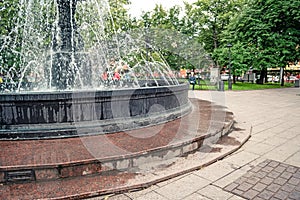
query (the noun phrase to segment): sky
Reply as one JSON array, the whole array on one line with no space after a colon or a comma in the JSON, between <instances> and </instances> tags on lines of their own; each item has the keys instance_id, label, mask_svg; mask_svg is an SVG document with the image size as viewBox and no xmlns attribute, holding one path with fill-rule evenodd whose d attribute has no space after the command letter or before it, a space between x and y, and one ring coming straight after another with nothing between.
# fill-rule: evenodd
<instances>
[{"instance_id":1,"label":"sky","mask_svg":"<svg viewBox=\"0 0 300 200\"><path fill-rule=\"evenodd\" d=\"M142 13L144 11L150 11L154 9L156 4L162 4L164 8L168 9L175 5L183 6L184 4L183 2L185 1L189 3L192 3L196 1L197 0L130 0L131 4L129 7L129 14L133 16L134 17L139 17Z\"/></svg>"}]
</instances>

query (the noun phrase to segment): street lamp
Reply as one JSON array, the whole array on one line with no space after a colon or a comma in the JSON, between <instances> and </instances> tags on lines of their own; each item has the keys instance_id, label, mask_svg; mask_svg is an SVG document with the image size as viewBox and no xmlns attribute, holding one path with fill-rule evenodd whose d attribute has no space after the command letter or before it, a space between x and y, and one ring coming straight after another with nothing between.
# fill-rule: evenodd
<instances>
[{"instance_id":1,"label":"street lamp","mask_svg":"<svg viewBox=\"0 0 300 200\"><path fill-rule=\"evenodd\" d=\"M231 73L231 51L230 50L232 46L233 45L229 43L228 45L227 43L227 47L229 51L229 66L228 64L229 71L228 86L228 90L232 90L232 86Z\"/></svg>"}]
</instances>

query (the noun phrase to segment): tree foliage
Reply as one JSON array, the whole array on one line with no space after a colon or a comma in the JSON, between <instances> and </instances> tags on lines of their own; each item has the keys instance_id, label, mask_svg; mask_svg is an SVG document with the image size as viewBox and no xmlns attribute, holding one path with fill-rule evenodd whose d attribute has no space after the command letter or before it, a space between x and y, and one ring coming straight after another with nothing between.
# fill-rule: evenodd
<instances>
[{"instance_id":1,"label":"tree foliage","mask_svg":"<svg viewBox=\"0 0 300 200\"><path fill-rule=\"evenodd\" d=\"M15 30L15 25L17 22L18 18L17 18L19 10L18 1L19 0L13 0L11 1L0 1L0 55L0 73L4 73L7 69L17 63L19 59L12 50L12 48L11 47L15 45L20 44L20 37L18 37L18 33L16 29ZM16 38L13 41L12 38Z\"/></svg>"},{"instance_id":2,"label":"tree foliage","mask_svg":"<svg viewBox=\"0 0 300 200\"><path fill-rule=\"evenodd\" d=\"M236 74L240 74L246 71L251 67L258 70L265 70L269 67L283 67L300 59L300 12L298 11L300 6L300 0L287 0L283 1L269 0L198 0L193 4L185 3L184 9L177 6L175 6L167 10L160 5L156 5L155 9L149 12L143 13L140 19L135 18L131 19L125 6L130 5L130 0L109 0L109 13L103 13L106 26L103 30L106 36L129 31L133 29L139 29L143 32L147 29L153 29L148 34L154 34L147 37L150 39L159 34L161 38L154 41L148 41L156 45L161 54L164 55L168 63L175 69L183 65L189 68L197 68L202 67L201 61L197 63L197 57L194 53L198 48L202 50L202 45L206 51L203 56L212 55L213 58L221 67L229 65L229 49L225 47L229 42L234 46L230 49L231 61L231 67ZM0 39L1 45L0 58L2 69L4 65L8 66L18 63L19 58L15 56L8 47L22 43L21 37L17 36L23 33L15 28L21 8L18 0L12 0L10 1L0 1ZM78 16L78 24L90 16ZM97 25L97 20L95 20L95 30L101 31L100 25ZM183 35L180 39L176 36L169 33L179 33ZM167 34L168 38L163 37L162 34ZM16 38L15 40L7 40L10 38ZM31 1L36 4L39 1ZM49 10L43 14L49 14ZM10 41L9 45L4 43ZM163 30L160 34L158 30ZM91 33L81 33L84 34L93 34ZM155 54L158 52L150 52Z\"/></svg>"},{"instance_id":3,"label":"tree foliage","mask_svg":"<svg viewBox=\"0 0 300 200\"><path fill-rule=\"evenodd\" d=\"M196 25L198 30L198 36L199 42L201 42L205 45L204 47L208 52L212 53L216 49L220 47L221 43L222 36L221 35L224 30L229 23L231 18L238 12L240 11L243 4L241 0L198 0L195 4L195 6L191 13L190 17L196 19L197 21Z\"/></svg>"},{"instance_id":4,"label":"tree foliage","mask_svg":"<svg viewBox=\"0 0 300 200\"><path fill-rule=\"evenodd\" d=\"M287 0L283 1L269 0L250 0L239 15L234 18L229 25L226 31L225 37L225 41L229 42L235 45L239 44L239 51L249 58L244 59L248 65L265 72L268 67L285 67L288 63L296 61L300 58L300 14L298 11L300 4L300 0ZM233 58L237 61L236 57Z\"/></svg>"},{"instance_id":5,"label":"tree foliage","mask_svg":"<svg viewBox=\"0 0 300 200\"><path fill-rule=\"evenodd\" d=\"M128 0L109 0L110 10L110 14L112 15L108 15L109 26L108 31L108 32L112 33L117 32L127 31L131 28L130 26L131 24L130 19L128 14L128 10L124 7L130 4L130 1Z\"/></svg>"}]
</instances>

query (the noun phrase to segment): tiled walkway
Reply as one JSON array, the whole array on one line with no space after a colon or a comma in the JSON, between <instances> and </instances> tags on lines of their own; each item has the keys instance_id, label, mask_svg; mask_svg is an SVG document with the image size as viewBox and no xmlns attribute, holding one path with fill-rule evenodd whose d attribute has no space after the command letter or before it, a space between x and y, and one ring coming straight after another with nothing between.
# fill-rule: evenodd
<instances>
[{"instance_id":1,"label":"tiled walkway","mask_svg":"<svg viewBox=\"0 0 300 200\"><path fill-rule=\"evenodd\" d=\"M244 175L236 180L232 183L225 187L225 190L232 193L247 199L260 200L265 199L269 199L280 200L289 199L300 200L300 168L275 161L271 160L265 160L250 170Z\"/></svg>"}]
</instances>

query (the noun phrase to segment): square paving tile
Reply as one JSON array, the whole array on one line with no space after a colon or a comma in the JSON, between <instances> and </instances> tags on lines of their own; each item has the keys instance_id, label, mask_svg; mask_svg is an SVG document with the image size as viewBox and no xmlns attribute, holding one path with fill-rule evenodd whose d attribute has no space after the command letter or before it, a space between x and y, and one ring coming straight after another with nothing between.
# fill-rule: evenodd
<instances>
[{"instance_id":1,"label":"square paving tile","mask_svg":"<svg viewBox=\"0 0 300 200\"><path fill-rule=\"evenodd\" d=\"M160 194L168 199L176 200L176 199L180 200L185 198L210 184L210 181L193 174L184 177L180 179L175 181L170 184L154 190L156 192ZM193 185L193 187L190 186Z\"/></svg>"},{"instance_id":2,"label":"square paving tile","mask_svg":"<svg viewBox=\"0 0 300 200\"><path fill-rule=\"evenodd\" d=\"M225 187L224 190L244 198L249 199L261 199L265 200L274 199L295 199L300 200L300 194L299 190L300 186L300 168L295 166L287 165L287 164L272 160L266 160L251 169L245 174L234 181ZM265 176L261 176L262 173Z\"/></svg>"}]
</instances>

